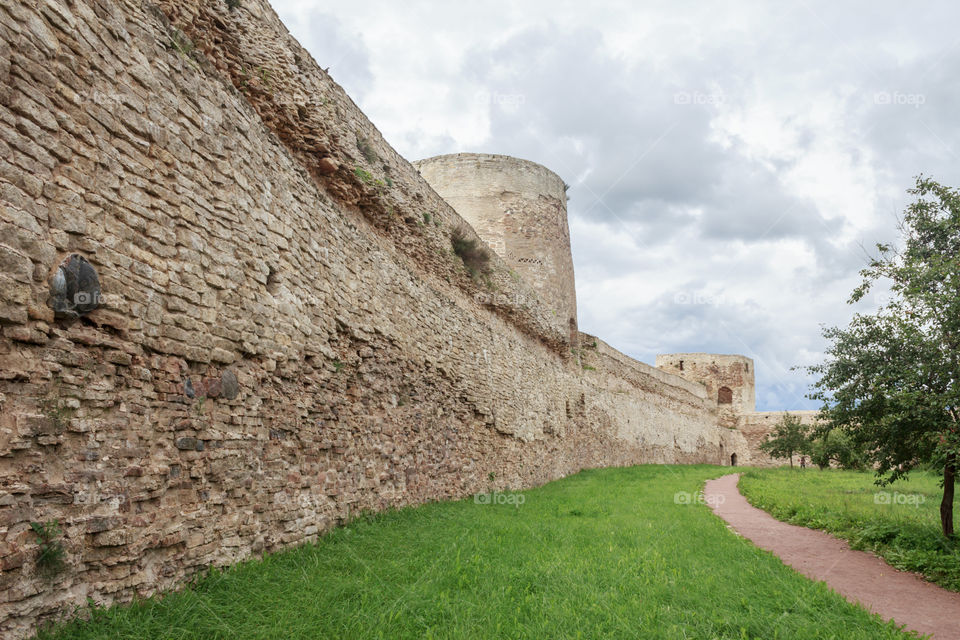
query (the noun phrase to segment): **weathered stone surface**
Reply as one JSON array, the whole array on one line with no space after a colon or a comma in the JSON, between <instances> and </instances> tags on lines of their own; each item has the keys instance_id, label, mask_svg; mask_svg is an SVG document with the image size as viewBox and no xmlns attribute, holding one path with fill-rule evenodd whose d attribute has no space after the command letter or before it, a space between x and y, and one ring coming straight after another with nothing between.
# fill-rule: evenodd
<instances>
[{"instance_id":1,"label":"weathered stone surface","mask_svg":"<svg viewBox=\"0 0 960 640\"><path fill-rule=\"evenodd\" d=\"M222 392L224 397L231 400L236 398L239 392L239 384L235 373L231 370L224 370L221 381L222 385Z\"/></svg>"},{"instance_id":2,"label":"weathered stone surface","mask_svg":"<svg viewBox=\"0 0 960 640\"><path fill-rule=\"evenodd\" d=\"M175 444L176 448L182 450L191 450L202 451L204 448L204 443L196 438L192 437L184 437L176 439Z\"/></svg>"},{"instance_id":3,"label":"weathered stone surface","mask_svg":"<svg viewBox=\"0 0 960 640\"><path fill-rule=\"evenodd\" d=\"M205 381L205 396L214 399L220 396L222 392L222 381L218 378L210 378Z\"/></svg>"},{"instance_id":4,"label":"weathered stone surface","mask_svg":"<svg viewBox=\"0 0 960 640\"><path fill-rule=\"evenodd\" d=\"M318 169L321 174L326 175L334 174L338 170L339 166L337 162L331 158L327 157L323 157L318 162Z\"/></svg>"}]
</instances>

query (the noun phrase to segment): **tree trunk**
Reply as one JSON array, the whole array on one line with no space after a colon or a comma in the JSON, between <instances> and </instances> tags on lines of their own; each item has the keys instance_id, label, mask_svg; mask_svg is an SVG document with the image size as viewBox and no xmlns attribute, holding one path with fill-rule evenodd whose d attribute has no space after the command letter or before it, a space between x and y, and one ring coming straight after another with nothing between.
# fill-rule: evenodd
<instances>
[{"instance_id":1,"label":"tree trunk","mask_svg":"<svg viewBox=\"0 0 960 640\"><path fill-rule=\"evenodd\" d=\"M943 473L944 484L942 500L940 506L940 513L943 536L951 537L954 533L953 518L953 509L955 482L956 461L956 453L948 454Z\"/></svg>"}]
</instances>

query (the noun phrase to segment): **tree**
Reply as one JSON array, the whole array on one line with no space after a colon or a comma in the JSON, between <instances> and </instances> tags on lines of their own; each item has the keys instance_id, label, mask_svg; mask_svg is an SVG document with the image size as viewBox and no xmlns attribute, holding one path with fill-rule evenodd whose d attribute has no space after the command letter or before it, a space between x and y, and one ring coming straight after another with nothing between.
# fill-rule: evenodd
<instances>
[{"instance_id":1,"label":"tree","mask_svg":"<svg viewBox=\"0 0 960 640\"><path fill-rule=\"evenodd\" d=\"M767 436L767 440L758 446L761 450L776 458L789 458L791 467L793 467L793 454L807 454L811 443L808 437L809 426L802 423L800 418L787 412L783 416L772 432Z\"/></svg>"},{"instance_id":2,"label":"tree","mask_svg":"<svg viewBox=\"0 0 960 640\"><path fill-rule=\"evenodd\" d=\"M811 461L823 469L829 468L830 464L834 463L845 469L863 469L867 462L867 456L851 439L843 430L833 428L823 432L815 432L811 434L810 451Z\"/></svg>"},{"instance_id":3,"label":"tree","mask_svg":"<svg viewBox=\"0 0 960 640\"><path fill-rule=\"evenodd\" d=\"M940 507L941 526L944 536L953 536L953 503L960 435L957 428L960 415L960 192L920 176L909 193L917 198L906 209L900 224L902 248L877 244L878 254L861 273L864 279L850 297L851 304L860 300L880 281L889 283L890 294L875 314L855 314L847 329L829 328L822 333L830 342L826 362L807 368L819 378L810 397L822 401L820 435L834 428L844 431L861 451L867 451L877 466L877 484L884 485L905 476L920 463L932 463L942 470L943 495Z\"/></svg>"}]
</instances>

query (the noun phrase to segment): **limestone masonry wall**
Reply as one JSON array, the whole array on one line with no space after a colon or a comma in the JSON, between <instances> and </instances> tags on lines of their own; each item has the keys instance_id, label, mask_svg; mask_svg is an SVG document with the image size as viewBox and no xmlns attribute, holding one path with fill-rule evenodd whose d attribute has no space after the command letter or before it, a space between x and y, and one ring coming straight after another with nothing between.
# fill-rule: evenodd
<instances>
[{"instance_id":1,"label":"limestone masonry wall","mask_svg":"<svg viewBox=\"0 0 960 640\"><path fill-rule=\"evenodd\" d=\"M707 393L717 407L719 425L732 429L737 428L740 420L744 414L755 411L755 378L753 360L745 356L697 353L675 353L656 356L656 366L660 369L702 384L706 387ZM753 459L758 454L766 456L755 449L752 455L738 457L738 464L744 464Z\"/></svg>"},{"instance_id":2,"label":"limestone masonry wall","mask_svg":"<svg viewBox=\"0 0 960 640\"><path fill-rule=\"evenodd\" d=\"M703 411L711 413L713 425L718 423L716 404L703 385L664 372L644 363L639 362L614 349L595 336L580 333L583 368L587 379L606 388L609 392L602 397L608 404L606 414L620 416L618 422L622 437L629 439L635 438L636 422L654 424L664 421L673 428L665 431L653 432L645 428L640 430L643 443L652 450L669 450L671 445L684 449L693 445L706 454L705 461L715 464L729 464L729 456L735 452L743 460L749 460L749 445L738 430L723 428L706 433L697 428Z\"/></svg>"},{"instance_id":3,"label":"limestone masonry wall","mask_svg":"<svg viewBox=\"0 0 960 640\"><path fill-rule=\"evenodd\" d=\"M383 139L357 107L288 34L265 1L244 0L233 10L221 1L41 0L0 4L0 606L0 637L15 638L87 601L110 603L176 586L197 570L302 542L364 510L461 497L489 488L526 488L590 467L648 462L717 462L744 442L717 424L716 408L701 387L631 360L597 341L572 353L569 326L497 257L487 286L474 281L450 249L449 233L463 221ZM59 265L70 255L81 255L97 270L103 295L99 308L81 318L55 316L47 301ZM66 569L50 577L39 572L30 522L59 521L67 556Z\"/></svg>"}]
</instances>

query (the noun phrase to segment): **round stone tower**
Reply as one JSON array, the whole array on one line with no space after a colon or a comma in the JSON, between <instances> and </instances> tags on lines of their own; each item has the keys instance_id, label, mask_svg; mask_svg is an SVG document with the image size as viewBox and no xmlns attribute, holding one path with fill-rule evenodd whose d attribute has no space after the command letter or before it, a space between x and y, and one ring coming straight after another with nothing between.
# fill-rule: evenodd
<instances>
[{"instance_id":1,"label":"round stone tower","mask_svg":"<svg viewBox=\"0 0 960 640\"><path fill-rule=\"evenodd\" d=\"M566 205L566 186L560 177L540 164L503 155L459 153L428 158L413 163L430 186L460 214L505 262L536 290L542 300L569 324L572 342L576 344L577 328L576 298Z\"/></svg>"},{"instance_id":2,"label":"round stone tower","mask_svg":"<svg viewBox=\"0 0 960 640\"><path fill-rule=\"evenodd\" d=\"M754 361L746 356L697 353L677 353L656 356L656 364L657 368L706 385L708 398L712 398L717 404L720 421L725 426L736 426L738 418L744 414L756 412Z\"/></svg>"}]
</instances>

